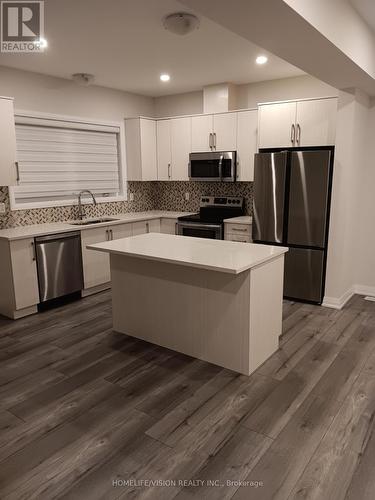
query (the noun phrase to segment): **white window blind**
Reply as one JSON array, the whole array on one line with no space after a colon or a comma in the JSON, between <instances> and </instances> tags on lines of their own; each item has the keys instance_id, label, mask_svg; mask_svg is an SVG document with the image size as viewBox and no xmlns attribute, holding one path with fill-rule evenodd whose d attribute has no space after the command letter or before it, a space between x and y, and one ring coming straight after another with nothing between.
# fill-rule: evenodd
<instances>
[{"instance_id":1,"label":"white window blind","mask_svg":"<svg viewBox=\"0 0 375 500\"><path fill-rule=\"evenodd\" d=\"M14 189L14 199L17 206L38 204L47 206L75 200L80 190L89 189L98 197L112 197L121 194L121 175L119 147L119 129L115 127L100 126L96 128L92 125L81 124L44 119L40 120L34 119L28 121L24 119L21 124L16 122L17 157L19 173L19 184Z\"/></svg>"}]
</instances>

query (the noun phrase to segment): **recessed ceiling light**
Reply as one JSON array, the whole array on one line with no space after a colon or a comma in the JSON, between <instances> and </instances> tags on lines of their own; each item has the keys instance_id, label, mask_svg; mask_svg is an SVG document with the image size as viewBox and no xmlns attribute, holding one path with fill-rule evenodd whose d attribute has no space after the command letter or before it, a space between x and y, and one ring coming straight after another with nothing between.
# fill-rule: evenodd
<instances>
[{"instance_id":1,"label":"recessed ceiling light","mask_svg":"<svg viewBox=\"0 0 375 500\"><path fill-rule=\"evenodd\" d=\"M160 80L164 82L166 82L170 80L170 75L168 74L161 74L160 76Z\"/></svg>"},{"instance_id":2,"label":"recessed ceiling light","mask_svg":"<svg viewBox=\"0 0 375 500\"><path fill-rule=\"evenodd\" d=\"M256 63L260 65L261 65L265 64L268 60L268 57L263 55L261 55L256 58Z\"/></svg>"}]
</instances>

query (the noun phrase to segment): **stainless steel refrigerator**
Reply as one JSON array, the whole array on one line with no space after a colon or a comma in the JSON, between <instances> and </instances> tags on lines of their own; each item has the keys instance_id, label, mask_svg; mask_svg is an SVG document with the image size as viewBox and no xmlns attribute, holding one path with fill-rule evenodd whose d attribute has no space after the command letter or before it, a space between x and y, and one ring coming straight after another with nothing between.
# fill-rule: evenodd
<instances>
[{"instance_id":1,"label":"stainless steel refrigerator","mask_svg":"<svg viewBox=\"0 0 375 500\"><path fill-rule=\"evenodd\" d=\"M322 302L324 293L330 202L333 156L333 148L318 149L307 149L269 152L261 152L255 155L253 218L253 242L258 243L289 246L289 250L285 258L284 297L318 304Z\"/></svg>"}]
</instances>

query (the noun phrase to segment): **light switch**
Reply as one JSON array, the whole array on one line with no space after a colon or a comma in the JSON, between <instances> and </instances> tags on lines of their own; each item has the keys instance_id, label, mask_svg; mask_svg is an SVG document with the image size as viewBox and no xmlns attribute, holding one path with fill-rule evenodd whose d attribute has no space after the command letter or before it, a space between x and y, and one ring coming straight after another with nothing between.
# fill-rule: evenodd
<instances>
[{"instance_id":1,"label":"light switch","mask_svg":"<svg viewBox=\"0 0 375 500\"><path fill-rule=\"evenodd\" d=\"M190 193L189 192L185 192L185 200L188 201L190 200Z\"/></svg>"},{"instance_id":2,"label":"light switch","mask_svg":"<svg viewBox=\"0 0 375 500\"><path fill-rule=\"evenodd\" d=\"M130 192L129 195L129 201L134 201L134 193Z\"/></svg>"},{"instance_id":3,"label":"light switch","mask_svg":"<svg viewBox=\"0 0 375 500\"><path fill-rule=\"evenodd\" d=\"M0 214L2 215L6 214L6 208L5 203L0 203Z\"/></svg>"}]
</instances>

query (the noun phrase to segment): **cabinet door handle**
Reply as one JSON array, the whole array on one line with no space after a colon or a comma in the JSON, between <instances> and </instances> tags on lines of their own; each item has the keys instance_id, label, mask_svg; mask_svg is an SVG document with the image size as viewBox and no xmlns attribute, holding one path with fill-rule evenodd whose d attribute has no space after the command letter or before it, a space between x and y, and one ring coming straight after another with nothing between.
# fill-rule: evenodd
<instances>
[{"instance_id":1,"label":"cabinet door handle","mask_svg":"<svg viewBox=\"0 0 375 500\"><path fill-rule=\"evenodd\" d=\"M107 228L106 233L106 238L108 242L109 240L109 231Z\"/></svg>"},{"instance_id":2,"label":"cabinet door handle","mask_svg":"<svg viewBox=\"0 0 375 500\"><path fill-rule=\"evenodd\" d=\"M171 177L171 172L170 171L171 165L172 164L168 163L168 179L172 178Z\"/></svg>"},{"instance_id":3,"label":"cabinet door handle","mask_svg":"<svg viewBox=\"0 0 375 500\"><path fill-rule=\"evenodd\" d=\"M149 233L149 224L150 223L146 222L146 232Z\"/></svg>"},{"instance_id":4,"label":"cabinet door handle","mask_svg":"<svg viewBox=\"0 0 375 500\"><path fill-rule=\"evenodd\" d=\"M178 225L176 221L175 226L175 235L178 235Z\"/></svg>"},{"instance_id":5,"label":"cabinet door handle","mask_svg":"<svg viewBox=\"0 0 375 500\"><path fill-rule=\"evenodd\" d=\"M292 124L291 129L291 135L290 139L292 144L294 144L295 140L295 124Z\"/></svg>"},{"instance_id":6,"label":"cabinet door handle","mask_svg":"<svg viewBox=\"0 0 375 500\"><path fill-rule=\"evenodd\" d=\"M301 129L300 124L297 124L297 130L296 141L299 146L300 143L301 133Z\"/></svg>"},{"instance_id":7,"label":"cabinet door handle","mask_svg":"<svg viewBox=\"0 0 375 500\"><path fill-rule=\"evenodd\" d=\"M111 229L112 230L108 230L110 231L111 239L112 241L113 239L113 230Z\"/></svg>"},{"instance_id":8,"label":"cabinet door handle","mask_svg":"<svg viewBox=\"0 0 375 500\"><path fill-rule=\"evenodd\" d=\"M216 133L213 133L213 140L214 138L213 143L213 147L216 151Z\"/></svg>"},{"instance_id":9,"label":"cabinet door handle","mask_svg":"<svg viewBox=\"0 0 375 500\"><path fill-rule=\"evenodd\" d=\"M245 232L249 231L247 229L235 228L233 226L232 230L234 231L241 232Z\"/></svg>"},{"instance_id":10,"label":"cabinet door handle","mask_svg":"<svg viewBox=\"0 0 375 500\"><path fill-rule=\"evenodd\" d=\"M17 160L15 163L16 173L16 178L17 184L20 180L19 164Z\"/></svg>"},{"instance_id":11,"label":"cabinet door handle","mask_svg":"<svg viewBox=\"0 0 375 500\"><path fill-rule=\"evenodd\" d=\"M35 245L34 241L31 242L32 252L32 261L36 261L36 254Z\"/></svg>"}]
</instances>

